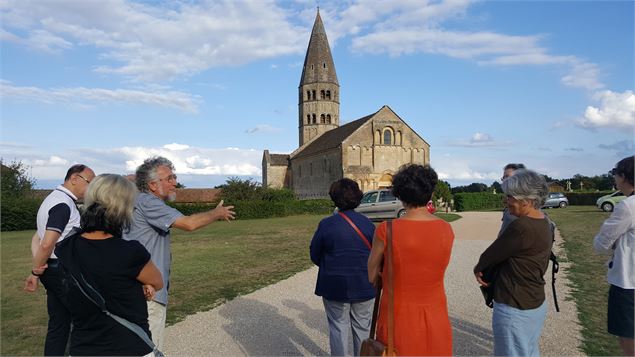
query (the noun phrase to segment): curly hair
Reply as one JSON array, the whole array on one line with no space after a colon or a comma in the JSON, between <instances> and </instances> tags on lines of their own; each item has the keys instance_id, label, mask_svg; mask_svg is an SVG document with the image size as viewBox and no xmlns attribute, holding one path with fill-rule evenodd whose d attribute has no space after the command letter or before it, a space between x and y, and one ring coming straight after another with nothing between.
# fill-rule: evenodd
<instances>
[{"instance_id":1,"label":"curly hair","mask_svg":"<svg viewBox=\"0 0 635 357\"><path fill-rule=\"evenodd\" d=\"M87 188L84 199L84 206L87 208L82 212L80 221L81 229L86 232L99 231L103 231L112 234L113 236L120 237L124 229L130 226L132 219L133 207L135 198L138 192L134 184L124 177L119 175L111 174L102 174L93 179Z\"/></svg>"},{"instance_id":2,"label":"curly hair","mask_svg":"<svg viewBox=\"0 0 635 357\"><path fill-rule=\"evenodd\" d=\"M415 207L425 206L431 197L438 181L438 176L434 169L428 165L423 166L415 164L403 165L393 179L393 183L392 191L393 195L401 200L405 204Z\"/></svg>"},{"instance_id":3,"label":"curly hair","mask_svg":"<svg viewBox=\"0 0 635 357\"><path fill-rule=\"evenodd\" d=\"M329 195L339 210L348 210L358 207L361 201L363 194L356 182L347 178L343 178L332 183L329 191Z\"/></svg>"},{"instance_id":4,"label":"curly hair","mask_svg":"<svg viewBox=\"0 0 635 357\"><path fill-rule=\"evenodd\" d=\"M165 166L169 168L174 172L174 167L171 161L163 157L158 156L154 156L145 160L137 169L135 175L135 179L138 190L142 192L148 192L149 188L148 186L150 182L157 179L157 169L161 166Z\"/></svg>"}]
</instances>

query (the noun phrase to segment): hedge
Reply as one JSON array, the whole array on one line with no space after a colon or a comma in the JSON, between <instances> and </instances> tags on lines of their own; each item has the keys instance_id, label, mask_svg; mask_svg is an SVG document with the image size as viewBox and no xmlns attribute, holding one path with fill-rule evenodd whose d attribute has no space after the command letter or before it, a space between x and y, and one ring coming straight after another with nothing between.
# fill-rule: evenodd
<instances>
[{"instance_id":1,"label":"hedge","mask_svg":"<svg viewBox=\"0 0 635 357\"><path fill-rule=\"evenodd\" d=\"M568 199L570 205L595 205L598 198L616 191L599 191L597 192L565 192L564 194Z\"/></svg>"},{"instance_id":2,"label":"hedge","mask_svg":"<svg viewBox=\"0 0 635 357\"><path fill-rule=\"evenodd\" d=\"M36 230L37 226L37 212L42 201L42 199L32 198L22 198L6 197L2 199L0 210L0 231Z\"/></svg>"},{"instance_id":3,"label":"hedge","mask_svg":"<svg viewBox=\"0 0 635 357\"><path fill-rule=\"evenodd\" d=\"M328 214L333 212L334 206L331 200L323 199L315 199L313 200L301 200L279 201L275 202L269 201L261 201L257 200L249 201L226 202L225 205L233 205L237 219L252 219L276 217L280 217L298 214ZM177 209L186 215L210 210L215 208L217 204L185 204L169 203L169 205Z\"/></svg>"},{"instance_id":4,"label":"hedge","mask_svg":"<svg viewBox=\"0 0 635 357\"><path fill-rule=\"evenodd\" d=\"M454 198L455 210L460 212L461 211L488 210L501 209L503 208L503 194L497 194L486 192L480 192L476 193L455 193Z\"/></svg>"}]
</instances>

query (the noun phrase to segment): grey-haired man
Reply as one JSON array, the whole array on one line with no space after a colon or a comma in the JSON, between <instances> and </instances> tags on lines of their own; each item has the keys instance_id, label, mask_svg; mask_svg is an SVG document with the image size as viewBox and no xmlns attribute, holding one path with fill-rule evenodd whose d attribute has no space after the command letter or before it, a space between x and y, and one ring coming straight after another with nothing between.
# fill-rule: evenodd
<instances>
[{"instance_id":1,"label":"grey-haired man","mask_svg":"<svg viewBox=\"0 0 635 357\"><path fill-rule=\"evenodd\" d=\"M163 274L164 287L155 294L154 300L148 302L149 323L153 341L162 350L167 309L170 269L171 263L170 230L173 227L188 231L196 230L218 220L231 220L236 217L232 206L223 206L223 200L212 210L187 216L167 205L164 201L173 201L176 197L177 176L173 173L174 167L171 161L162 157L152 157L147 159L137 168L135 176L136 184L140 192L136 200L133 216L133 221L129 232L124 235L125 240L138 240L151 253L151 259Z\"/></svg>"}]
</instances>

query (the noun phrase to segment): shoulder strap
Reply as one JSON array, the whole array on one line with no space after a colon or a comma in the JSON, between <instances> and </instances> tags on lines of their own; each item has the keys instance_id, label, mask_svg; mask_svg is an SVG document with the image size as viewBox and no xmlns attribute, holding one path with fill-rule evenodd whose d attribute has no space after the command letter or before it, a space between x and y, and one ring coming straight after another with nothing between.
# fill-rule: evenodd
<instances>
[{"instance_id":1,"label":"shoulder strap","mask_svg":"<svg viewBox=\"0 0 635 357\"><path fill-rule=\"evenodd\" d=\"M371 245L367 238L366 237L352 221L352 220L340 211L340 212L337 213L342 217L349 223L359 236L368 248L371 249Z\"/></svg>"},{"instance_id":2,"label":"shoulder strap","mask_svg":"<svg viewBox=\"0 0 635 357\"><path fill-rule=\"evenodd\" d=\"M387 283L388 305L387 328L388 337L387 346L387 356L396 356L394 346L394 284L393 261L393 243L392 224L392 220L387 220L387 270L388 276Z\"/></svg>"},{"instance_id":3,"label":"shoulder strap","mask_svg":"<svg viewBox=\"0 0 635 357\"><path fill-rule=\"evenodd\" d=\"M74 269L69 270L69 274L81 293L90 301L96 305L100 310L120 324L127 328L141 338L153 351L155 357L163 357L162 353L153 342L147 333L138 325L120 316L110 313L107 309L105 300L98 290L96 289L87 281L79 268L79 263L78 259L70 259ZM72 242L73 244L71 248L76 257L76 248L74 242ZM79 272L79 280L75 273L75 272Z\"/></svg>"}]
</instances>

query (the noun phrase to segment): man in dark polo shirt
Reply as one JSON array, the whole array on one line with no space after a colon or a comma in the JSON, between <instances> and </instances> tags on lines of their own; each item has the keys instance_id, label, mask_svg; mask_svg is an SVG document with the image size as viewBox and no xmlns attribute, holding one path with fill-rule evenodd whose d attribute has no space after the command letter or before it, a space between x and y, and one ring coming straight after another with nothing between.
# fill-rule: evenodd
<instances>
[{"instance_id":1,"label":"man in dark polo shirt","mask_svg":"<svg viewBox=\"0 0 635 357\"><path fill-rule=\"evenodd\" d=\"M75 202L83 197L89 183L95 176L93 170L81 163L73 166L68 170L63 184L58 186L54 191L45 198L38 211L37 218L37 230L32 239L31 247L33 258L32 271L25 283L25 290L31 292L36 291L39 278L47 291L47 306L49 319L44 351L45 356L64 356L71 326L71 316L65 299L66 295L63 288L63 277L54 252L55 244L62 240L76 227L80 227L80 215Z\"/></svg>"}]
</instances>

